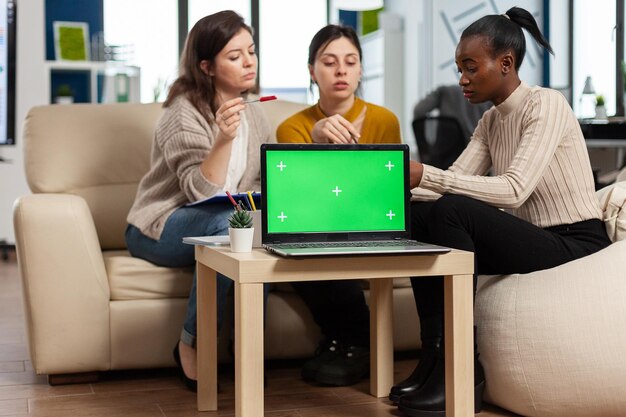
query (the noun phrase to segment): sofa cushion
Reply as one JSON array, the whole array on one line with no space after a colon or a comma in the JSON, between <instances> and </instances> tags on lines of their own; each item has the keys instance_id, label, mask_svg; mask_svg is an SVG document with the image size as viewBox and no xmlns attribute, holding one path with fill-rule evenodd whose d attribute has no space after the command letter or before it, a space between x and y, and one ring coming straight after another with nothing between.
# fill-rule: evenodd
<instances>
[{"instance_id":1,"label":"sofa cushion","mask_svg":"<svg viewBox=\"0 0 626 417\"><path fill-rule=\"evenodd\" d=\"M124 184L107 184L73 190L72 193L83 198L89 207L96 229L102 250L119 250L126 249L125 232L127 225L126 216L135 198L138 183L133 183Z\"/></svg>"},{"instance_id":2,"label":"sofa cushion","mask_svg":"<svg viewBox=\"0 0 626 417\"><path fill-rule=\"evenodd\" d=\"M193 275L193 267L187 268L172 268L160 267L142 259L131 257L128 251L103 251L103 257L109 281L112 300L157 299L161 298L188 297ZM288 283L277 283L272 286L272 291L285 292L294 292L292 286ZM394 288L410 288L410 278L395 278L394 283ZM369 281L362 279L363 289L369 289Z\"/></svg>"},{"instance_id":3,"label":"sofa cushion","mask_svg":"<svg viewBox=\"0 0 626 417\"><path fill-rule=\"evenodd\" d=\"M193 276L193 267L187 268L172 268L160 267L141 259L132 257L127 251L104 251L103 256L110 286L111 300L129 300L175 298L187 298L191 287Z\"/></svg>"}]
</instances>

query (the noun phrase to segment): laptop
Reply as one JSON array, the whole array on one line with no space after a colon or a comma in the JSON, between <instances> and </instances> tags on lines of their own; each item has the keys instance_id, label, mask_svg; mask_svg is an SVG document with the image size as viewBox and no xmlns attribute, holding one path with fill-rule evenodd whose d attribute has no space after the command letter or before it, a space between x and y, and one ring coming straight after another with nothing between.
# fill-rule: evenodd
<instances>
[{"instance_id":1,"label":"laptop","mask_svg":"<svg viewBox=\"0 0 626 417\"><path fill-rule=\"evenodd\" d=\"M262 246L268 251L283 256L295 257L333 255L393 254L421 253L428 254L449 252L450 248L409 240L410 232L409 150L406 144L387 145L265 144L261 146L262 220Z\"/></svg>"}]
</instances>

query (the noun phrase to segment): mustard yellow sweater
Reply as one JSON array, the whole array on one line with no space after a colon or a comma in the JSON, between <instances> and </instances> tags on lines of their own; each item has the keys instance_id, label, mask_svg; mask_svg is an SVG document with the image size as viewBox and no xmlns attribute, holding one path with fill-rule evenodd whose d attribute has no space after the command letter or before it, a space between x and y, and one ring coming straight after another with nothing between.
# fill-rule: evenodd
<instances>
[{"instance_id":1,"label":"mustard yellow sweater","mask_svg":"<svg viewBox=\"0 0 626 417\"><path fill-rule=\"evenodd\" d=\"M353 106L347 113L342 115L347 120L352 123L361 113L366 106L366 112L361 131L359 142L363 144L374 143L401 143L401 134L398 119L392 112L383 107L372 104L356 98ZM311 133L315 123L328 116L323 113L319 103L293 115L280 124L276 132L277 141L281 143L313 143Z\"/></svg>"}]
</instances>

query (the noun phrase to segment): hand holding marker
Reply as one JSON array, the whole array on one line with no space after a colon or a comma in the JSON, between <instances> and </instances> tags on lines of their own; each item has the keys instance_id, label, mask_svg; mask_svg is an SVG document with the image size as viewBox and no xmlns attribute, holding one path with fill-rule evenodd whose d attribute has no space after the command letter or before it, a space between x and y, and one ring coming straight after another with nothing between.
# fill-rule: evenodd
<instances>
[{"instance_id":1,"label":"hand holding marker","mask_svg":"<svg viewBox=\"0 0 626 417\"><path fill-rule=\"evenodd\" d=\"M274 95L269 96L263 96L256 99L244 101L245 104L256 102L262 102L275 100L278 98ZM229 191L226 191L227 196L237 211L244 210L243 204L240 199L239 204L236 202ZM249 199L249 207L251 211L256 211L256 207L251 192L247 192Z\"/></svg>"}]
</instances>

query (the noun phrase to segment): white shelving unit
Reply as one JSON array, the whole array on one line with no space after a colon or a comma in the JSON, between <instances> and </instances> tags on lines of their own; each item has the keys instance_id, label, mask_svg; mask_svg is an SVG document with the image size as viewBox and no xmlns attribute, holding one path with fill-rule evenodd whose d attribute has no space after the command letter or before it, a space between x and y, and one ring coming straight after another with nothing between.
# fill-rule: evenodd
<instances>
[{"instance_id":1,"label":"white shelving unit","mask_svg":"<svg viewBox=\"0 0 626 417\"><path fill-rule=\"evenodd\" d=\"M389 108L401 121L404 113L404 37L402 16L392 13L379 13L379 20L380 29L360 38L363 54L363 75L362 79L363 85L363 98L367 101ZM403 132L403 137L407 137L408 132Z\"/></svg>"},{"instance_id":2,"label":"white shelving unit","mask_svg":"<svg viewBox=\"0 0 626 417\"><path fill-rule=\"evenodd\" d=\"M113 102L117 101L115 92L120 88L113 83L119 80L118 75L126 76L122 79L128 80L128 84L121 87L127 88L128 102L140 102L140 68L136 66L127 65L123 63L111 61L100 62L94 61L82 61L78 62L66 61L45 61L43 68L46 91L50 91L51 83L52 73L56 71L61 72L87 72L89 75L89 96L92 103L98 103L98 76L104 76L103 85L103 92L101 102Z\"/></svg>"}]
</instances>

